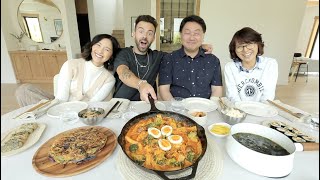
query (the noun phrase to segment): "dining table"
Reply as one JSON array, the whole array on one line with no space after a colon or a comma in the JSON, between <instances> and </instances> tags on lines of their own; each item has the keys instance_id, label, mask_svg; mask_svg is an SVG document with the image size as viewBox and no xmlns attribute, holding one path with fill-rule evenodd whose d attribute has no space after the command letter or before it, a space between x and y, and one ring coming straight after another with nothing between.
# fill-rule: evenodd
<instances>
[{"instance_id":1,"label":"dining table","mask_svg":"<svg viewBox=\"0 0 320 180\"><path fill-rule=\"evenodd\" d=\"M90 170L70 176L57 178L38 173L34 168L32 164L33 157L39 148L50 139L60 133L75 128L87 126L80 121L70 125L62 122L59 118L51 117L46 114L34 120L14 119L14 117L34 106L30 105L12 111L1 116L1 139L12 129L26 122L31 122L44 123L46 127L39 140L32 146L24 151L14 155L1 157L1 180L8 180L28 179L33 180L56 179L89 180L87 179L98 180L102 180L111 179L109 180L133 179L122 172L117 164L119 163L119 153L123 153L121 148L118 142L111 155L98 165ZM248 171L240 166L231 159L228 154L225 145L227 140L226 136L222 138L212 135L207 128L213 123L224 122L220 113L217 109L207 113L208 117L206 122L203 126L208 141L215 143L219 150L222 161L220 172L216 179L223 180L232 180L236 179L251 180L270 180L270 177L261 176ZM319 151L303 151L301 152L295 152L292 173L280 179L287 180L315 180L319 179ZM107 117L95 126L102 126L107 128L114 132L117 137L119 136L123 127L130 119L120 116L111 118ZM246 118L243 122L248 123L262 124L264 121L275 120L291 123L289 120L279 115L272 117L261 117L248 114ZM319 131L311 129L309 125L303 122L295 122L296 127L311 134L319 139ZM133 107L140 101L131 101L128 107L123 113L133 111ZM171 106L169 101L159 101L165 105L165 111L171 111ZM91 101L88 107L95 107L97 103ZM104 102L106 106L113 106L108 102ZM180 112L186 115L186 110ZM207 179L205 177L201 179Z\"/></svg>"}]
</instances>

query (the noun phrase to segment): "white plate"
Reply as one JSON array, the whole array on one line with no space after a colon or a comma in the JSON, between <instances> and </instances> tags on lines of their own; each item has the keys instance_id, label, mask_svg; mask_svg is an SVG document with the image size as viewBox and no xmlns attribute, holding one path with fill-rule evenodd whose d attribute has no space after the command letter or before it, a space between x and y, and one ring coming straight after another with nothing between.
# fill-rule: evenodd
<instances>
[{"instance_id":1,"label":"white plate","mask_svg":"<svg viewBox=\"0 0 320 180\"><path fill-rule=\"evenodd\" d=\"M132 106L132 110L135 112L140 113L138 114L144 113L150 111L151 107L152 106L144 101L140 101L138 102L133 104ZM158 110L162 110L162 111L166 110L166 107L164 103L157 101L155 104L155 105Z\"/></svg>"},{"instance_id":2,"label":"white plate","mask_svg":"<svg viewBox=\"0 0 320 180\"><path fill-rule=\"evenodd\" d=\"M251 101L242 101L240 102L236 102L235 105L237 108L247 113L255 116L266 117L274 117L274 116L278 115L278 111L273 107L269 105L263 103Z\"/></svg>"},{"instance_id":3,"label":"white plate","mask_svg":"<svg viewBox=\"0 0 320 180\"><path fill-rule=\"evenodd\" d=\"M1 155L2 157L11 156L17 154L24 151L29 148L37 142L40 138L42 134L46 127L46 125L42 123L36 123L38 124L38 128L33 131L29 136L27 140L23 146L21 148L17 149L8 152L2 153L1 151ZM1 141L1 145L5 143L8 139L9 140L11 134L15 132L19 127L17 127L13 129L6 135L4 137Z\"/></svg>"},{"instance_id":4,"label":"white plate","mask_svg":"<svg viewBox=\"0 0 320 180\"><path fill-rule=\"evenodd\" d=\"M60 115L66 112L74 111L78 113L79 112L84 109L88 107L88 104L86 102L76 101L71 101L73 102L68 102L62 103L52 107L47 111L47 115L50 117L59 118Z\"/></svg>"},{"instance_id":5,"label":"white plate","mask_svg":"<svg viewBox=\"0 0 320 180\"><path fill-rule=\"evenodd\" d=\"M216 103L208 99L195 97L190 97L192 98L187 98L183 100L184 107L188 110L196 109L201 110L205 112L208 112L216 110L218 106L217 105Z\"/></svg>"}]
</instances>

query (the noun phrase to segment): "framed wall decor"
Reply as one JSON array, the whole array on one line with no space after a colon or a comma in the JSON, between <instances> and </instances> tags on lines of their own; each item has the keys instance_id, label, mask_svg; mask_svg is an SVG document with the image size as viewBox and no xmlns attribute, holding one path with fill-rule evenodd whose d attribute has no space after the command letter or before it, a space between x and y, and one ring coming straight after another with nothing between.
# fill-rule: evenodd
<instances>
[{"instance_id":1,"label":"framed wall decor","mask_svg":"<svg viewBox=\"0 0 320 180\"><path fill-rule=\"evenodd\" d=\"M62 20L60 19L54 19L54 23L56 34L56 35L60 36L61 35L63 31Z\"/></svg>"},{"instance_id":2,"label":"framed wall decor","mask_svg":"<svg viewBox=\"0 0 320 180\"><path fill-rule=\"evenodd\" d=\"M135 22L137 18L137 16L132 16L131 19L131 37L132 35L132 34L135 30Z\"/></svg>"}]
</instances>

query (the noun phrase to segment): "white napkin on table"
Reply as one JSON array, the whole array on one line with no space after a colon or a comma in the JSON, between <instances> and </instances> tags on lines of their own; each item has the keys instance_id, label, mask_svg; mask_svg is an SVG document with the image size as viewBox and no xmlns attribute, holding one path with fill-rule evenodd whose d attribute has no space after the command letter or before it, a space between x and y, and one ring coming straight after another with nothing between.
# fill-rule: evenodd
<instances>
[{"instance_id":1,"label":"white napkin on table","mask_svg":"<svg viewBox=\"0 0 320 180\"><path fill-rule=\"evenodd\" d=\"M120 106L118 105L119 108L116 107L107 117L112 118L117 118L121 117L123 113L127 110L130 103L130 100L122 98L112 98L110 101L111 105L108 110L110 110L113 105L118 101L121 103Z\"/></svg>"},{"instance_id":2,"label":"white napkin on table","mask_svg":"<svg viewBox=\"0 0 320 180\"><path fill-rule=\"evenodd\" d=\"M303 122L312 116L311 115L311 114L295 107L291 106L287 104L282 103L280 100L276 100L272 101L283 107L295 113L302 113L303 115L302 117L298 118L282 110L271 104L270 105L274 107L278 110L278 114L283 117L291 121L296 122Z\"/></svg>"},{"instance_id":3,"label":"white napkin on table","mask_svg":"<svg viewBox=\"0 0 320 180\"><path fill-rule=\"evenodd\" d=\"M47 110L51 107L59 103L59 99L49 100L44 99L40 101L34 106L32 108L42 103L46 103L46 102L50 101L50 102L31 111L28 110L20 115L19 115L13 119L35 120L40 117L45 114L46 114Z\"/></svg>"},{"instance_id":4,"label":"white napkin on table","mask_svg":"<svg viewBox=\"0 0 320 180\"><path fill-rule=\"evenodd\" d=\"M99 107L104 109L106 114L109 111L118 100L121 103L120 106L118 104L117 107L106 117L111 118L120 118L125 111L126 111L129 106L130 102L130 100L122 98L113 98L108 102L99 102L89 103L89 106L92 107ZM120 108L117 108L118 107Z\"/></svg>"}]
</instances>

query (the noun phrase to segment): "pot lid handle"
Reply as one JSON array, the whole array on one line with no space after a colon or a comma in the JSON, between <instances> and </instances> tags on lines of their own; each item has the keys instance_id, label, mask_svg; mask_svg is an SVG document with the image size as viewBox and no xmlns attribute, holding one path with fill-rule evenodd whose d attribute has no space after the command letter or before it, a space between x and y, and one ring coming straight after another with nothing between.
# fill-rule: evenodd
<instances>
[{"instance_id":1,"label":"pot lid handle","mask_svg":"<svg viewBox=\"0 0 320 180\"><path fill-rule=\"evenodd\" d=\"M319 151L319 143L301 143L303 147L303 151Z\"/></svg>"}]
</instances>

